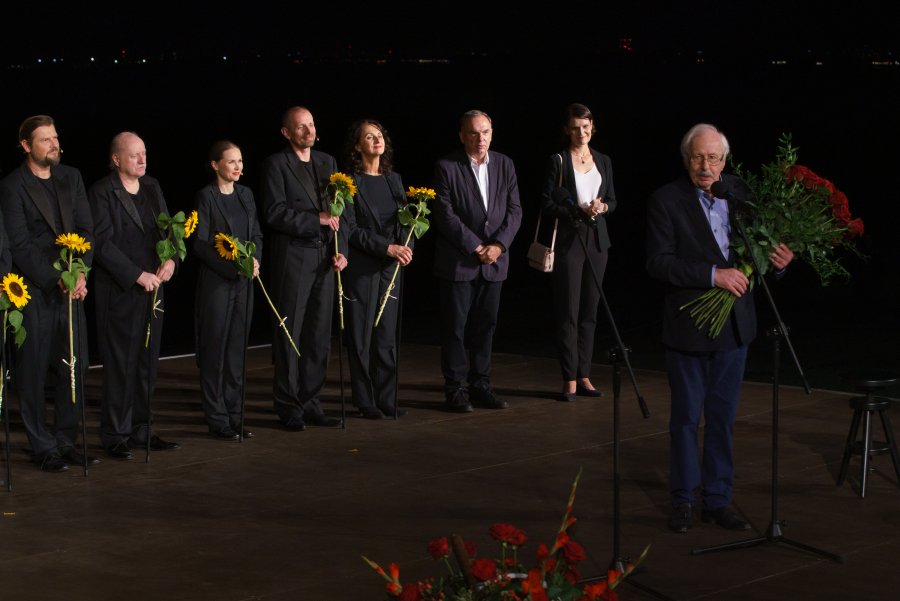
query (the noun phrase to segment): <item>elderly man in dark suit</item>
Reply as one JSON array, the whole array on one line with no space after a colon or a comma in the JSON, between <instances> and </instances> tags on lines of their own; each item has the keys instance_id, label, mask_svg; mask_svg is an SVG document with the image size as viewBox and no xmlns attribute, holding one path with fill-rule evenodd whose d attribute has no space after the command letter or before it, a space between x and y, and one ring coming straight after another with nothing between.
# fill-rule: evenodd
<instances>
[{"instance_id":1,"label":"elderly man in dark suit","mask_svg":"<svg viewBox=\"0 0 900 601\"><path fill-rule=\"evenodd\" d=\"M157 215L169 212L158 180L147 175L147 152L143 140L132 132L122 132L113 138L110 150L111 172L92 186L89 193L96 226L96 297L95 308L99 349L104 368L100 436L102 445L110 457L120 460L132 460L132 447L149 447L154 450L177 450L181 445L162 439L152 431L150 405L155 384L164 313L158 310L151 319L151 303L156 290L156 300L162 305L164 298L163 284L171 279L176 270L177 255L161 265L155 247L165 234L157 227ZM148 320L151 325L149 348L146 342Z\"/></svg>"},{"instance_id":2,"label":"elderly man in dark suit","mask_svg":"<svg viewBox=\"0 0 900 601\"><path fill-rule=\"evenodd\" d=\"M60 164L61 150L54 120L45 114L27 118L19 127L19 143L25 153L25 162L0 182L0 200L10 247L14 271L23 276L31 298L23 313L23 324L27 333L24 344L16 352L15 386L19 400L22 419L33 454L33 461L44 472L64 472L69 464L83 464L86 458L74 449L83 387L78 387L77 403L71 403L70 369L62 360L68 361L68 293L54 264L59 258L59 248L54 241L60 234L75 233L91 243L93 239L93 223L81 174L77 169ZM80 275L72 296L75 312L72 325L77 343L76 358L77 377L83 379L88 361L88 352L83 303L88 291L85 278ZM45 382L49 368L56 372L54 426L51 430L46 423ZM92 262L93 249L82 256L87 266ZM87 457L87 463L98 463L97 458Z\"/></svg>"},{"instance_id":3,"label":"elderly man in dark suit","mask_svg":"<svg viewBox=\"0 0 900 601\"><path fill-rule=\"evenodd\" d=\"M437 230L433 271L440 283L442 330L441 360L445 386L446 409L456 412L471 412L474 406L499 409L509 405L494 394L490 378L492 341L497 322L502 284L508 273L510 247L522 221L516 172L512 160L505 155L489 150L492 138L492 121L486 113L471 109L461 117L459 136L462 148L438 161L435 166L436 196L434 222Z\"/></svg>"},{"instance_id":4,"label":"elderly man in dark suit","mask_svg":"<svg viewBox=\"0 0 900 601\"><path fill-rule=\"evenodd\" d=\"M711 186L720 179L744 198L749 197L745 184L736 177L722 174L729 150L728 140L715 126L701 123L690 129L682 139L681 151L687 174L653 192L648 203L647 266L649 275L665 284L663 336L671 395L670 436L670 482L672 511L668 525L675 532L686 532L691 526L695 489L702 486L702 519L728 529L744 530L750 526L730 508L734 475L732 451L733 432L748 346L756 336L756 314L749 278L735 266L734 253L730 251L731 240L738 236L734 222L734 207L725 199L713 197ZM696 327L684 305L714 287L726 289L736 297L731 315L719 336L713 338ZM768 258L777 270L783 270L794 256L791 250L781 243ZM704 419L703 455L701 459L698 434L701 415Z\"/></svg>"},{"instance_id":5,"label":"elderly man in dark suit","mask_svg":"<svg viewBox=\"0 0 900 601\"><path fill-rule=\"evenodd\" d=\"M273 342L274 370L273 394L274 408L282 424L290 431L304 430L307 423L331 428L340 424L340 420L324 415L319 397L326 378L335 296L335 272L347 267L347 242L345 234L339 227L340 218L330 215L326 190L330 175L338 170L334 156L311 149L317 140L313 116L307 108L297 106L287 110L283 116L281 133L290 144L284 150L268 157L263 166L263 215L271 238L269 255L275 289L275 303L300 351L299 359L282 331L276 327ZM335 253L334 236L338 236L339 252Z\"/></svg>"}]
</instances>

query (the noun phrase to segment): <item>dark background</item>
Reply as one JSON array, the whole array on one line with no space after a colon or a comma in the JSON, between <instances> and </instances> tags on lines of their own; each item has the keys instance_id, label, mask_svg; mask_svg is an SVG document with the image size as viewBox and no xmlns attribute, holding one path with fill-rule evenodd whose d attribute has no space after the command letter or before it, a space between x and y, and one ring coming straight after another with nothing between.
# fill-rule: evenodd
<instances>
[{"instance_id":1,"label":"dark background","mask_svg":"<svg viewBox=\"0 0 900 601\"><path fill-rule=\"evenodd\" d=\"M283 147L279 119L285 108L299 103L312 110L321 139L316 148L339 156L347 124L364 115L384 122L394 142L396 168L407 186L432 186L432 162L458 146L458 116L477 107L494 117L494 150L510 155L517 165L524 220L516 241L494 350L553 355L549 276L528 269L523 255L533 236L543 172L550 155L561 147L559 112L571 101L583 102L593 109L598 130L591 145L612 157L619 208L608 220L613 241L605 288L614 321L636 367L661 369L660 326L661 290L644 271L644 201L652 190L683 172L677 146L683 133L697 121L713 122L728 135L735 160L752 170L773 158L781 134L790 132L803 163L847 193L853 215L864 218L866 233L858 244L868 260L845 256L852 278L823 288L810 268L799 263L773 289L776 306L787 326L801 367L812 387L843 389L842 370L866 365L898 369L900 254L896 239L900 79L895 26L887 3L755 4L733 8L706 1L662 10L647 2L615 7L588 2L570 13L517 11L518 25L499 9L468 9L433 20L411 3L362 12L349 7L339 13L278 10L259 2L233 10L207 5L167 10L155 5L133 13L44 3L42 13L28 7L5 8L0 33L0 82L3 92L0 132L0 169L5 174L22 160L15 138L20 121L31 114L46 113L56 118L66 163L81 168L87 187L106 173L109 139L122 130L134 130L147 142L150 174L160 180L172 212L192 209L194 193L208 181L206 155L213 140L227 137L242 146L246 172L243 182L261 196L257 178L262 159ZM430 269L432 232L418 243L414 261L405 271L403 340L438 343L438 298ZM164 354L192 353L194 260L189 258L167 289ZM747 378L764 380L772 376L772 346L762 338L752 346ZM258 294L254 345L270 342L269 309ZM595 360L603 363L616 338L602 315ZM783 348L781 382L800 383L800 374ZM761 329L775 322L769 304L760 294Z\"/></svg>"}]
</instances>

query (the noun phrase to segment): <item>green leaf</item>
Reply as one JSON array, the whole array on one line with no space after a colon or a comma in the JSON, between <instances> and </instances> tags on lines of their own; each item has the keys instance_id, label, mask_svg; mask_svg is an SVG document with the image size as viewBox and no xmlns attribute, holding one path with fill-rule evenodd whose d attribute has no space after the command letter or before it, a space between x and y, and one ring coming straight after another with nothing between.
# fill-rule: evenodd
<instances>
[{"instance_id":1,"label":"green leaf","mask_svg":"<svg viewBox=\"0 0 900 601\"><path fill-rule=\"evenodd\" d=\"M8 322L14 331L19 329L22 325L23 321L23 314L18 310L13 310L8 312L7 317Z\"/></svg>"},{"instance_id":2,"label":"green leaf","mask_svg":"<svg viewBox=\"0 0 900 601\"><path fill-rule=\"evenodd\" d=\"M14 338L15 343L17 347L21 347L24 342L26 338L26 330L24 327L20 327L15 329Z\"/></svg>"},{"instance_id":3,"label":"green leaf","mask_svg":"<svg viewBox=\"0 0 900 601\"><path fill-rule=\"evenodd\" d=\"M414 234L417 239L421 238L428 230L430 226L429 220L422 218L416 218L413 229Z\"/></svg>"},{"instance_id":4,"label":"green leaf","mask_svg":"<svg viewBox=\"0 0 900 601\"><path fill-rule=\"evenodd\" d=\"M69 293L71 293L74 291L77 281L77 276L69 271L63 271L61 274L61 278L65 286Z\"/></svg>"},{"instance_id":5,"label":"green leaf","mask_svg":"<svg viewBox=\"0 0 900 601\"><path fill-rule=\"evenodd\" d=\"M172 242L168 239L157 241L156 247L156 251L161 263L163 263L175 256L176 250Z\"/></svg>"}]
</instances>

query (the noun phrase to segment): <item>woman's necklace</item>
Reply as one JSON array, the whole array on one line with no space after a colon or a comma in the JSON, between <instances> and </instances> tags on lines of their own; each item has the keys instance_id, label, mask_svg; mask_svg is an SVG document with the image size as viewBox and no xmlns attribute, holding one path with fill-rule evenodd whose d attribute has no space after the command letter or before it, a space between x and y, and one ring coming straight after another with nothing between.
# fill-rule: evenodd
<instances>
[{"instance_id":1,"label":"woman's necklace","mask_svg":"<svg viewBox=\"0 0 900 601\"><path fill-rule=\"evenodd\" d=\"M586 151L582 154L576 153L573 149L571 152L574 158L575 157L576 157L580 159L581 164L585 164L586 160L586 157L589 156L589 151Z\"/></svg>"}]
</instances>

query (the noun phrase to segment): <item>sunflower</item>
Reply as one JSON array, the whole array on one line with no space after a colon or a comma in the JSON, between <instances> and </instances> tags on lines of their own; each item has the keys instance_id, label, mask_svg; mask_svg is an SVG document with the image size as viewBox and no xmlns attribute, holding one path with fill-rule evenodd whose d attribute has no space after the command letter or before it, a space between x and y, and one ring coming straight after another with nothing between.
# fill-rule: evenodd
<instances>
[{"instance_id":1,"label":"sunflower","mask_svg":"<svg viewBox=\"0 0 900 601\"><path fill-rule=\"evenodd\" d=\"M337 190L346 191L351 197L355 196L357 189L353 180L351 177L341 172L335 172L330 175L329 179L329 183L334 186Z\"/></svg>"},{"instance_id":2,"label":"sunflower","mask_svg":"<svg viewBox=\"0 0 900 601\"><path fill-rule=\"evenodd\" d=\"M423 187L421 188L414 188L413 186L409 186L406 196L411 199L417 202L420 202L434 199L436 195L435 190Z\"/></svg>"},{"instance_id":3,"label":"sunflower","mask_svg":"<svg viewBox=\"0 0 900 601\"><path fill-rule=\"evenodd\" d=\"M233 238L226 234L222 233L215 234L215 241L214 246L219 255L224 259L234 261L238 255L238 248Z\"/></svg>"},{"instance_id":4,"label":"sunflower","mask_svg":"<svg viewBox=\"0 0 900 601\"><path fill-rule=\"evenodd\" d=\"M82 236L76 233L64 233L66 234L61 234L56 238L55 243L58 246L63 246L73 251L84 253L91 249L91 244Z\"/></svg>"},{"instance_id":5,"label":"sunflower","mask_svg":"<svg viewBox=\"0 0 900 601\"><path fill-rule=\"evenodd\" d=\"M2 279L0 286L0 292L4 292L17 309L20 309L26 305L31 298L22 277L11 272Z\"/></svg>"},{"instance_id":6,"label":"sunflower","mask_svg":"<svg viewBox=\"0 0 900 601\"><path fill-rule=\"evenodd\" d=\"M198 224L198 214L196 210L193 210L185 222L184 227L184 237L187 238L194 232Z\"/></svg>"}]
</instances>

